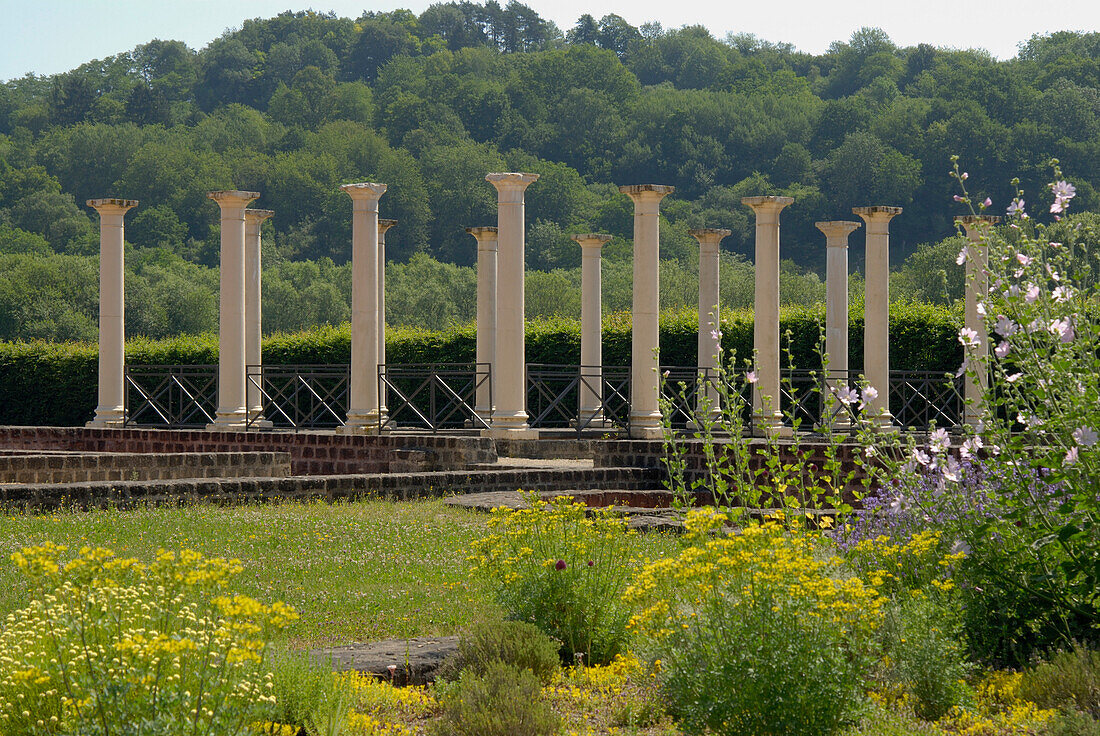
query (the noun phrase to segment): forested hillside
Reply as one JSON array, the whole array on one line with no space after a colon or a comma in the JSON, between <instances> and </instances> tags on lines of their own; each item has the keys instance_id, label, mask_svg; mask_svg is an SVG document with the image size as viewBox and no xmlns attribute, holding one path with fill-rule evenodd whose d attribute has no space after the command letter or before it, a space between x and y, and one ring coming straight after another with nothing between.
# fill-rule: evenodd
<instances>
[{"instance_id":1,"label":"forested hillside","mask_svg":"<svg viewBox=\"0 0 1100 736\"><path fill-rule=\"evenodd\" d=\"M131 299L163 307L129 328L154 335L210 329L216 312L217 207L205 198L210 189L237 188L263 192L255 206L277 211L264 236L274 298L267 312L289 311L285 328L341 319L346 290L340 271L350 254L350 202L337 186L348 181L386 181L381 214L401 221L387 236L389 257L415 271L408 287L422 294L425 274L464 283L476 252L463 227L495 222L495 191L482 180L488 171L525 170L543 175L528 191L528 261L554 294L573 282L580 252L565 234L600 230L618 236L607 249L609 269L629 262L632 209L616 185L646 182L676 185L678 191L665 201L662 252L670 275L694 269L689 226L729 227L727 268L744 275L752 237L750 211L738 202L743 195L788 194L797 200L783 215L783 254L796 301L811 299L821 285L814 276L797 273L821 264L824 240L812 222L849 217L852 205L887 204L906 207L891 225L895 260L953 234L949 154L960 154L974 192L1004 209L1016 175L1037 211L1046 197L1047 161L1055 156L1077 188L1076 210L1096 210L1100 201L1100 33L1033 37L1014 59L1002 62L976 51L897 47L881 30L863 29L817 56L741 34L717 39L701 27L631 26L618 16L584 17L564 32L522 4L434 4L418 17L405 9L346 18L304 12L248 21L197 52L176 41L158 40L53 77L27 77L0 84L0 265L12 278L0 281L0 338L94 336L96 224L86 198L117 195L142 201L126 220L131 254ZM443 322L467 317L446 306Z\"/></svg>"}]
</instances>

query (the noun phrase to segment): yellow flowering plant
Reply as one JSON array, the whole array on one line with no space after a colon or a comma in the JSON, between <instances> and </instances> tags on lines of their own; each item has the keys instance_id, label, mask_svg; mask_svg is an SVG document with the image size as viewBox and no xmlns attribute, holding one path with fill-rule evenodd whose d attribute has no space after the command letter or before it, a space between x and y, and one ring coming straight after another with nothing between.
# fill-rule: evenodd
<instances>
[{"instance_id":1,"label":"yellow flowering plant","mask_svg":"<svg viewBox=\"0 0 1100 736\"><path fill-rule=\"evenodd\" d=\"M846 573L840 559L827 555L810 533L789 532L777 519L746 526L730 534L723 532L730 516L710 507L689 512L685 522L689 545L677 556L648 564L625 593L625 600L636 610L629 627L638 632L650 657L661 659L661 688L684 733L760 736L771 734L833 734L858 714L866 677L877 658L875 630L881 625L883 597L859 578Z\"/></svg>"},{"instance_id":2,"label":"yellow flowering plant","mask_svg":"<svg viewBox=\"0 0 1100 736\"><path fill-rule=\"evenodd\" d=\"M67 548L48 543L11 555L33 591L29 605L9 615L0 627L0 733L11 736L80 734L86 736L132 733L226 736L247 732L253 723L262 722L273 701L271 675L264 662L271 634L298 618L293 609L279 602L269 605L229 592L229 580L241 570L240 562L204 557L195 551L159 552L155 561L147 565L100 548L82 548L74 558L63 560Z\"/></svg>"},{"instance_id":3,"label":"yellow flowering plant","mask_svg":"<svg viewBox=\"0 0 1100 736\"><path fill-rule=\"evenodd\" d=\"M528 499L531 508L514 511L502 508L494 509L489 522L490 535L474 543L471 559L471 575L485 580L510 617L530 622L562 642L562 655L571 661L580 652L590 664L610 662L624 645L629 614L621 598L637 564L635 532L628 530L624 520L609 509L592 510L564 495L545 502L532 495Z\"/></svg>"}]
</instances>

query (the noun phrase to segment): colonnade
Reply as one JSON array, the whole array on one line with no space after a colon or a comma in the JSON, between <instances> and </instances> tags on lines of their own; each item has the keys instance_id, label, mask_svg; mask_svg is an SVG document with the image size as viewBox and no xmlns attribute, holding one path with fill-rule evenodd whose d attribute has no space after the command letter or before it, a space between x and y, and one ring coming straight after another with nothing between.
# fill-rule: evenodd
<instances>
[{"instance_id":1,"label":"colonnade","mask_svg":"<svg viewBox=\"0 0 1100 736\"><path fill-rule=\"evenodd\" d=\"M490 367L491 382L478 382L474 411L489 436L517 438L538 436L528 423L526 396L524 293L525 190L540 177L536 173L489 173L485 178L498 192L498 225L466 228L477 241L477 362ZM259 192L224 190L207 194L220 207L221 233L218 395L214 429L270 428L263 417L262 391L246 380L246 367L261 365L261 225L275 212L248 208ZM388 188L385 184L365 182L341 186L352 200L352 282L351 368L346 422L340 433L373 433L386 419L386 394L380 390L376 369L385 363L385 233L398 222L379 218L379 201ZM633 306L630 432L636 438L658 438L662 431L659 403L659 205L674 189L670 186L647 184L620 187L634 204ZM784 432L780 403L779 275L781 211L795 201L791 197L759 196L741 199L755 214L755 310L753 371L748 375L753 387L753 429L759 435ZM101 215L99 401L91 427L121 426L125 420L123 268L124 214L138 202L124 199L95 199L86 203ZM867 226L864 373L871 390L863 396L879 429L889 430L889 222L902 208L877 206L852 208ZM579 421L582 426L602 426L601 249L613 236L597 233L571 234L582 250L582 322ZM815 223L826 238L827 303L825 336L830 371L848 371L848 237L862 224L853 220ZM716 372L720 362L719 286L719 244L731 231L704 227L689 231L700 246L698 367L701 377ZM984 233L998 218L958 217L970 240L967 268L966 325L979 334L977 357L988 354L988 338L976 305L986 295ZM967 379L967 423L977 424L985 377ZM719 411L717 394L710 382L702 381L704 395L714 415ZM839 415L836 428L845 428L845 416Z\"/></svg>"}]
</instances>

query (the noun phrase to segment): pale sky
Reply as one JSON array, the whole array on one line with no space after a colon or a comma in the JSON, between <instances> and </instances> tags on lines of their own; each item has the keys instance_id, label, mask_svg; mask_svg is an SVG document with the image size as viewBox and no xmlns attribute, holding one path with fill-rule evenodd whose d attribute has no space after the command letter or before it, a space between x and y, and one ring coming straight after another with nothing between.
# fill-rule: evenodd
<instances>
[{"instance_id":1,"label":"pale sky","mask_svg":"<svg viewBox=\"0 0 1100 736\"><path fill-rule=\"evenodd\" d=\"M1055 4L1032 0L866 0L724 0L530 0L526 4L567 31L585 11L597 17L616 12L634 25L656 20L667 28L691 24L706 25L718 39L730 32L749 32L771 42L788 42L805 51L821 54L834 40L845 40L860 26L879 26L901 47L924 42L952 48L984 48L1000 59L1014 57L1018 44L1035 34L1063 30L1100 31L1100 0L1063 0ZM368 10L389 10L402 6L419 14L431 0L190 0L182 3L151 0L0 0L0 81L32 73L44 75L66 71L82 63L126 51L153 38L182 40L196 50L247 18L270 17L286 9L330 11L353 18Z\"/></svg>"}]
</instances>

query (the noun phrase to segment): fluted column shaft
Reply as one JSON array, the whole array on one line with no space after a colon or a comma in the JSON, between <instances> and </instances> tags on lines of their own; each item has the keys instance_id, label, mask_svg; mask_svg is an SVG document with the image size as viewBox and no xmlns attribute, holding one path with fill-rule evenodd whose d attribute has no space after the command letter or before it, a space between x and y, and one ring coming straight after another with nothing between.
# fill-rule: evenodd
<instances>
[{"instance_id":1,"label":"fluted column shaft","mask_svg":"<svg viewBox=\"0 0 1100 736\"><path fill-rule=\"evenodd\" d=\"M340 187L351 197L353 204L352 231L352 303L350 380L346 423L339 431L346 433L368 433L377 430L380 421L378 381L378 256L378 202L387 189L386 184L370 183L354 183Z\"/></svg>"},{"instance_id":2,"label":"fluted column shaft","mask_svg":"<svg viewBox=\"0 0 1100 736\"><path fill-rule=\"evenodd\" d=\"M579 421L582 426L602 425L602 392L603 388L602 369L602 246L613 238L610 234L586 233L569 236L582 247L581 286L582 305L581 316L581 342L580 349L581 379L579 391Z\"/></svg>"},{"instance_id":3,"label":"fluted column shaft","mask_svg":"<svg viewBox=\"0 0 1100 736\"><path fill-rule=\"evenodd\" d=\"M485 381L479 372L477 376L477 384L475 388L475 413L487 426L492 423L493 406L492 385L496 380L497 284L498 227L470 227L465 230L476 238L478 246L477 268L476 339L476 360L480 372L487 364L489 368L489 381Z\"/></svg>"},{"instance_id":4,"label":"fluted column shaft","mask_svg":"<svg viewBox=\"0 0 1100 736\"><path fill-rule=\"evenodd\" d=\"M383 367L386 363L386 316L385 273L386 255L385 236L387 231L398 224L397 219L378 219L378 261L377 270L378 286L377 290L378 330L378 363ZM383 423L388 419L388 410L387 405L388 391L380 384L379 391L379 410Z\"/></svg>"},{"instance_id":5,"label":"fluted column shaft","mask_svg":"<svg viewBox=\"0 0 1100 736\"><path fill-rule=\"evenodd\" d=\"M986 302L988 295L988 239L990 228L1001 220L995 216L972 216L956 217L965 229L968 240L965 266L966 272L966 283L964 321L965 327L977 333L977 345L966 348L968 367L976 374L971 376L969 370L964 385L964 423L975 428L979 425L985 412L985 395L989 383L987 365L989 350L989 338L985 320L978 310L978 304Z\"/></svg>"},{"instance_id":6,"label":"fluted column shaft","mask_svg":"<svg viewBox=\"0 0 1100 736\"><path fill-rule=\"evenodd\" d=\"M272 424L264 420L261 386L262 376L257 373L250 382L247 377L247 366L260 366L262 362L262 279L261 232L263 222L274 215L272 210L245 209L246 234L245 239L245 332L246 398L249 426L255 428L268 428Z\"/></svg>"},{"instance_id":7,"label":"fluted column shaft","mask_svg":"<svg viewBox=\"0 0 1100 736\"><path fill-rule=\"evenodd\" d=\"M886 430L894 425L889 409L890 382L889 375L889 221L903 211L901 207L874 206L853 208L853 213L859 215L866 223L866 254L865 258L866 282L864 325L864 372L868 385L877 390L877 398L866 400L865 410L870 419L879 429Z\"/></svg>"},{"instance_id":8,"label":"fluted column shaft","mask_svg":"<svg viewBox=\"0 0 1100 736\"><path fill-rule=\"evenodd\" d=\"M249 203L260 196L258 192L234 190L209 192L208 197L216 202L220 209L220 278L219 325L218 405L212 429L242 429L246 427L248 412L245 388L246 322L246 286L245 263L246 230L245 211Z\"/></svg>"},{"instance_id":9,"label":"fluted column shaft","mask_svg":"<svg viewBox=\"0 0 1100 736\"><path fill-rule=\"evenodd\" d=\"M492 378L495 406L491 435L505 437L537 437L537 433L527 425L525 351L525 223L524 194L527 187L538 179L537 173L489 173L486 178L498 191L498 272L496 361Z\"/></svg>"},{"instance_id":10,"label":"fluted column shaft","mask_svg":"<svg viewBox=\"0 0 1100 736\"><path fill-rule=\"evenodd\" d=\"M127 211L137 205L137 200L111 199L89 199L86 204L96 210L100 218L99 344L98 367L98 403L93 420L88 423L88 427L119 427L125 423L125 394L124 375L125 353L124 286L124 217Z\"/></svg>"},{"instance_id":11,"label":"fluted column shaft","mask_svg":"<svg viewBox=\"0 0 1100 736\"><path fill-rule=\"evenodd\" d=\"M690 234L698 241L700 249L699 272L697 363L702 390L697 389L697 411L701 411L705 400L711 421L717 421L721 414L716 383L720 359L720 346L721 342L720 327L719 295L720 279L719 272L720 262L719 258L720 242L732 232L727 229L706 228L689 230Z\"/></svg>"},{"instance_id":12,"label":"fluted column shaft","mask_svg":"<svg viewBox=\"0 0 1100 736\"><path fill-rule=\"evenodd\" d=\"M620 191L630 196L634 204L634 239L630 437L652 439L660 438L663 434L659 402L659 201L674 191L674 187L662 185L635 185L620 187Z\"/></svg>"},{"instance_id":13,"label":"fluted column shaft","mask_svg":"<svg viewBox=\"0 0 1100 736\"><path fill-rule=\"evenodd\" d=\"M754 432L759 435L770 435L781 432L783 421L780 403L779 279L780 253L780 212L795 200L790 197L768 196L743 197L742 203L753 208L755 217L754 372L756 377L753 394Z\"/></svg>"},{"instance_id":14,"label":"fluted column shaft","mask_svg":"<svg viewBox=\"0 0 1100 736\"><path fill-rule=\"evenodd\" d=\"M837 378L826 379L832 395L848 384L848 335L849 319L848 296L848 239L851 232L860 227L861 223L849 221L816 222L816 226L826 237L826 304L825 351L828 358L828 371ZM851 425L850 418L847 412L840 412L833 419L833 429L844 429Z\"/></svg>"}]
</instances>

